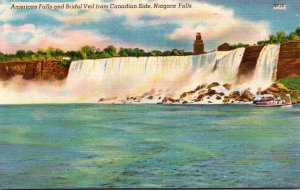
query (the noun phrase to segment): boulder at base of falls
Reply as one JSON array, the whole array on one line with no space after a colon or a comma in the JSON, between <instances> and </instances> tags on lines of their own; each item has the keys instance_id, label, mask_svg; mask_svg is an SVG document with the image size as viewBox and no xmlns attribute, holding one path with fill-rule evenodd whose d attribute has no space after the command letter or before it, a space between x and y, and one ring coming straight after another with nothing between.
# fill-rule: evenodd
<instances>
[{"instance_id":1,"label":"boulder at base of falls","mask_svg":"<svg viewBox=\"0 0 300 190\"><path fill-rule=\"evenodd\" d=\"M221 85L217 82L214 82L209 85L207 87L208 89Z\"/></svg>"},{"instance_id":2,"label":"boulder at base of falls","mask_svg":"<svg viewBox=\"0 0 300 190\"><path fill-rule=\"evenodd\" d=\"M233 101L232 99L227 96L225 96L223 100L224 103L229 103Z\"/></svg>"},{"instance_id":3,"label":"boulder at base of falls","mask_svg":"<svg viewBox=\"0 0 300 190\"><path fill-rule=\"evenodd\" d=\"M184 98L184 97L192 95L197 91L195 90L191 91L185 92L181 94L180 99Z\"/></svg>"},{"instance_id":4,"label":"boulder at base of falls","mask_svg":"<svg viewBox=\"0 0 300 190\"><path fill-rule=\"evenodd\" d=\"M204 100L202 99L206 96L204 94L200 94L200 96L199 94L197 98L192 101L196 102L200 102Z\"/></svg>"},{"instance_id":5,"label":"boulder at base of falls","mask_svg":"<svg viewBox=\"0 0 300 190\"><path fill-rule=\"evenodd\" d=\"M152 100L153 98L153 96L149 96L148 99Z\"/></svg>"},{"instance_id":6,"label":"boulder at base of falls","mask_svg":"<svg viewBox=\"0 0 300 190\"><path fill-rule=\"evenodd\" d=\"M205 95L209 96L213 96L214 95L218 93L214 90L210 89L208 89L208 91Z\"/></svg>"},{"instance_id":7,"label":"boulder at base of falls","mask_svg":"<svg viewBox=\"0 0 300 190\"><path fill-rule=\"evenodd\" d=\"M208 84L203 84L198 86L197 86L195 90L196 91L201 90L199 89L204 89L207 85Z\"/></svg>"},{"instance_id":8,"label":"boulder at base of falls","mask_svg":"<svg viewBox=\"0 0 300 190\"><path fill-rule=\"evenodd\" d=\"M222 86L228 90L232 89L231 88L231 84L225 84Z\"/></svg>"},{"instance_id":9,"label":"boulder at base of falls","mask_svg":"<svg viewBox=\"0 0 300 190\"><path fill-rule=\"evenodd\" d=\"M246 89L248 90L245 90L240 98L240 101L247 102L253 101L254 98L251 92L250 93L250 89Z\"/></svg>"},{"instance_id":10,"label":"boulder at base of falls","mask_svg":"<svg viewBox=\"0 0 300 190\"><path fill-rule=\"evenodd\" d=\"M288 94L290 94L291 95L292 103L300 103L300 90L292 90L287 88L284 84L280 83L275 83L266 89L262 91L257 93L258 94L271 94L275 97L279 97L286 96Z\"/></svg>"},{"instance_id":11,"label":"boulder at base of falls","mask_svg":"<svg viewBox=\"0 0 300 190\"><path fill-rule=\"evenodd\" d=\"M181 99L187 96L188 94L189 93L185 92L180 96L180 100Z\"/></svg>"},{"instance_id":12,"label":"boulder at base of falls","mask_svg":"<svg viewBox=\"0 0 300 190\"><path fill-rule=\"evenodd\" d=\"M230 96L228 97L237 99L241 96L240 95L239 91L234 91L228 95Z\"/></svg>"},{"instance_id":13,"label":"boulder at base of falls","mask_svg":"<svg viewBox=\"0 0 300 190\"><path fill-rule=\"evenodd\" d=\"M170 97L165 97L162 101L162 103L174 103L179 102L179 99L175 99Z\"/></svg>"},{"instance_id":14,"label":"boulder at base of falls","mask_svg":"<svg viewBox=\"0 0 300 190\"><path fill-rule=\"evenodd\" d=\"M105 98L101 98L97 101L100 102L106 101L105 100Z\"/></svg>"},{"instance_id":15,"label":"boulder at base of falls","mask_svg":"<svg viewBox=\"0 0 300 190\"><path fill-rule=\"evenodd\" d=\"M145 92L142 96L142 98L148 96L153 96L155 93L156 92L155 89L151 89L149 92Z\"/></svg>"},{"instance_id":16,"label":"boulder at base of falls","mask_svg":"<svg viewBox=\"0 0 300 190\"><path fill-rule=\"evenodd\" d=\"M226 103L232 103L232 102L240 100L241 97L239 91L234 91L230 93L229 96L225 96L223 102Z\"/></svg>"},{"instance_id":17,"label":"boulder at base of falls","mask_svg":"<svg viewBox=\"0 0 300 190\"><path fill-rule=\"evenodd\" d=\"M283 85L284 84L279 83L275 83L271 85L271 86L264 90L258 93L263 94L272 94L276 97L280 97L281 94L286 94L291 93L291 90L290 90Z\"/></svg>"}]
</instances>

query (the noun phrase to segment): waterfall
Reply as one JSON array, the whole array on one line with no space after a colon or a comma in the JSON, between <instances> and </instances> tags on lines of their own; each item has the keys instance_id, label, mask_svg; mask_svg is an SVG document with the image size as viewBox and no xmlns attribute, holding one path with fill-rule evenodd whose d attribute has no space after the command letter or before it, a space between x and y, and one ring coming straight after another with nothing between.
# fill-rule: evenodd
<instances>
[{"instance_id":1,"label":"waterfall","mask_svg":"<svg viewBox=\"0 0 300 190\"><path fill-rule=\"evenodd\" d=\"M67 81L72 81L80 79L84 79L99 83L104 82L108 82L108 80L113 80L115 81L120 79L130 81L134 80L138 83L154 80L160 77L168 79L176 77L177 75L181 75L192 70L196 70L199 69L209 71L207 70L212 70L215 64L216 52L206 54L190 56L180 56L142 57L138 58L136 57L123 57L111 58L95 60L84 60L76 61L72 62L70 67L68 76Z\"/></svg>"},{"instance_id":2,"label":"waterfall","mask_svg":"<svg viewBox=\"0 0 300 190\"><path fill-rule=\"evenodd\" d=\"M253 91L254 92L256 92L259 88L263 89L266 88L276 81L276 72L279 54L280 49L280 45L276 45L272 44L264 46L258 58L254 73L252 77L252 79L248 84Z\"/></svg>"},{"instance_id":3,"label":"waterfall","mask_svg":"<svg viewBox=\"0 0 300 190\"><path fill-rule=\"evenodd\" d=\"M214 67L217 56L217 52L212 52L210 53L198 55L193 56L193 63L192 63L194 67L194 68L198 68L204 70L210 70L214 68L212 67Z\"/></svg>"},{"instance_id":4,"label":"waterfall","mask_svg":"<svg viewBox=\"0 0 300 190\"><path fill-rule=\"evenodd\" d=\"M225 82L230 83L234 83L237 78L237 71L245 48L240 48L235 50L224 53L215 51L210 53L198 55L184 56L139 57L123 57L94 60L82 60L72 62L67 80L67 86L71 87L75 85L79 85L85 87L89 86L85 92L92 91L91 93L96 94L100 97L138 95L153 89L175 96L180 94L184 91L195 87L200 84L215 82L219 82L221 84Z\"/></svg>"},{"instance_id":5,"label":"waterfall","mask_svg":"<svg viewBox=\"0 0 300 190\"><path fill-rule=\"evenodd\" d=\"M218 75L219 79L226 83L226 82L231 83L236 83L236 77L238 73L239 66L241 62L245 49L246 48L238 48L234 50L233 50L228 54L227 54L221 58L216 61L216 67L215 65L216 74Z\"/></svg>"},{"instance_id":6,"label":"waterfall","mask_svg":"<svg viewBox=\"0 0 300 190\"><path fill-rule=\"evenodd\" d=\"M76 80L76 78L82 78L99 81L104 80L111 79L115 80L119 78L123 78L126 77L130 78L137 79L160 74L167 74L170 70L174 71L181 70L187 67L191 59L191 56L183 57L177 57L142 57L141 58L131 57L113 58L94 60L86 60L74 61L71 65L69 71L68 80Z\"/></svg>"},{"instance_id":7,"label":"waterfall","mask_svg":"<svg viewBox=\"0 0 300 190\"><path fill-rule=\"evenodd\" d=\"M230 51L226 51L220 52L216 51L199 55L179 56L127 57L118 57L94 60L85 60L73 61L70 66L68 76L65 82L24 81L19 77L9 81L3 82L0 81L0 103L50 103L73 102L96 102L100 98L111 98L122 99L137 96L141 96L146 93L154 94L163 97L171 97L178 98L184 92L190 91L202 84L210 84L217 81L223 89L222 84L232 84L231 91L237 90L241 91L245 89L249 88L255 91L260 87L265 88L274 82L280 45L267 45L262 50L259 56L253 76L253 78L242 84L238 84L238 71L245 49L246 48L240 48Z\"/></svg>"},{"instance_id":8,"label":"waterfall","mask_svg":"<svg viewBox=\"0 0 300 190\"><path fill-rule=\"evenodd\" d=\"M262 50L259 56L256 67L255 72L253 77L264 82L271 83L275 81L276 76L276 70L278 59L280 45L266 45Z\"/></svg>"}]
</instances>

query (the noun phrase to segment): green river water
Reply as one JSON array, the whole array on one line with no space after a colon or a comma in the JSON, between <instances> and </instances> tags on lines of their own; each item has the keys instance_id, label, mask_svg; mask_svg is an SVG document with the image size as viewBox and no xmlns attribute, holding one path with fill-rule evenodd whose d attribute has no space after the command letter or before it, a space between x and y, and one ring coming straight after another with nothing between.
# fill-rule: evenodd
<instances>
[{"instance_id":1,"label":"green river water","mask_svg":"<svg viewBox=\"0 0 300 190\"><path fill-rule=\"evenodd\" d=\"M89 104L59 104L55 105L0 105L0 188L75 188L98 187L186 187L217 188L224 187L228 188L237 187L300 187L300 105L295 105L291 108L258 108L251 105L114 105Z\"/></svg>"}]
</instances>

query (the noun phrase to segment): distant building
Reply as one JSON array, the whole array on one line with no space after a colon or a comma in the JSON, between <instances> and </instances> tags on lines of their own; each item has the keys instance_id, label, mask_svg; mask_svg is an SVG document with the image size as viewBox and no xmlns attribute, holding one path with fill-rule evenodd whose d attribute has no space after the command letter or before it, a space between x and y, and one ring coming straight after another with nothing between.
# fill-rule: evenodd
<instances>
[{"instance_id":1,"label":"distant building","mask_svg":"<svg viewBox=\"0 0 300 190\"><path fill-rule=\"evenodd\" d=\"M196 36L196 40L194 41L193 50L193 54L196 55L203 54L204 52L204 45L201 35L201 33L197 33Z\"/></svg>"}]
</instances>

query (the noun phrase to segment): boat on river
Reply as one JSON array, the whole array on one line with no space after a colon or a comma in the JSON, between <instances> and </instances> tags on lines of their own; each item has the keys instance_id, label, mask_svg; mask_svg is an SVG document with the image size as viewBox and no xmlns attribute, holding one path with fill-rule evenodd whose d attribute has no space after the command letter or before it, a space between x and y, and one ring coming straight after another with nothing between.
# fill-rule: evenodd
<instances>
[{"instance_id":1,"label":"boat on river","mask_svg":"<svg viewBox=\"0 0 300 190\"><path fill-rule=\"evenodd\" d=\"M291 107L292 105L291 98L289 94L287 95L288 99L289 100L283 100L280 98L276 98L271 94L266 94L262 95L259 95L254 99L253 104L257 107Z\"/></svg>"}]
</instances>

